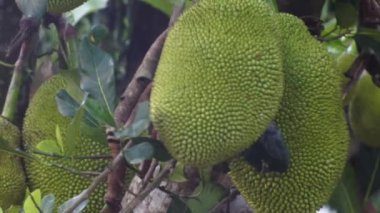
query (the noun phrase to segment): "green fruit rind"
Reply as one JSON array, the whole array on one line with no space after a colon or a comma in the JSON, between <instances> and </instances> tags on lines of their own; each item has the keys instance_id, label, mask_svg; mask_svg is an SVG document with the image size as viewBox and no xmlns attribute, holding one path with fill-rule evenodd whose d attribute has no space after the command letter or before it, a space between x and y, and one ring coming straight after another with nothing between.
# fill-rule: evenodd
<instances>
[{"instance_id":1,"label":"green fruit rind","mask_svg":"<svg viewBox=\"0 0 380 213\"><path fill-rule=\"evenodd\" d=\"M26 183L24 173L20 159L16 156L6 152L0 151L0 206L2 209L6 209L12 205L20 204L23 200L26 187ZM14 148L19 148L21 141L21 134L18 128L10 122L4 118L0 116L0 137L10 146Z\"/></svg>"},{"instance_id":2,"label":"green fruit rind","mask_svg":"<svg viewBox=\"0 0 380 213\"><path fill-rule=\"evenodd\" d=\"M352 92L351 100L349 106L349 116L352 128L355 138L359 139L360 142L370 147L375 148L380 148L380 88L373 83L372 78L368 73L364 73L359 80L355 86Z\"/></svg>"},{"instance_id":3,"label":"green fruit rind","mask_svg":"<svg viewBox=\"0 0 380 213\"><path fill-rule=\"evenodd\" d=\"M48 12L54 14L60 14L71 10L81 5L82 4L88 0L48 0Z\"/></svg>"},{"instance_id":4,"label":"green fruit rind","mask_svg":"<svg viewBox=\"0 0 380 213\"><path fill-rule=\"evenodd\" d=\"M68 170L67 168L74 170L85 172L93 171L94 172L101 172L110 161L106 159L66 159L49 157L37 154L33 155L46 163L42 164L36 161L26 161L27 175L32 189L40 189L44 195L51 193L55 195L57 206L77 195L85 189L91 184L92 179ZM25 146L28 152L32 153L36 146L40 141L48 139L55 140L56 138L55 130L57 124L64 135L70 122L69 118L63 116L59 113L55 99L56 93L61 89L66 88L69 80L60 73L42 84L35 94L31 101L25 117L23 134ZM104 142L95 141L82 134L82 140L77 143L73 156L90 156L109 155L109 151L104 138L99 138L99 140L104 140ZM98 212L104 205L103 197L105 193L106 187L104 183L91 196L85 212ZM61 165L64 169L47 165L53 163L57 165Z\"/></svg>"},{"instance_id":5,"label":"green fruit rind","mask_svg":"<svg viewBox=\"0 0 380 213\"><path fill-rule=\"evenodd\" d=\"M204 167L216 164L234 156L252 144L266 128L277 112L283 89L282 56L277 36L272 33L275 29L273 18L273 13L265 1L239 0L219 0L217 1L201 1L186 11L178 20L167 37L154 80L151 98L151 118L153 123L166 147L174 158L188 165Z\"/></svg>"},{"instance_id":6,"label":"green fruit rind","mask_svg":"<svg viewBox=\"0 0 380 213\"><path fill-rule=\"evenodd\" d=\"M285 87L284 94L279 112L275 120L281 130L290 153L290 162L289 169L284 173L271 172L267 173L258 172L242 159L236 159L230 165L230 175L235 185L256 212L260 213L279 212L303 213L307 212L314 213L327 202L335 187L343 171L347 156L349 136L341 102L340 78L339 73L335 70L333 61L321 44L311 36L302 21L291 15L278 14L279 28L283 35L283 46L285 58L284 66L285 78Z\"/></svg>"}]
</instances>

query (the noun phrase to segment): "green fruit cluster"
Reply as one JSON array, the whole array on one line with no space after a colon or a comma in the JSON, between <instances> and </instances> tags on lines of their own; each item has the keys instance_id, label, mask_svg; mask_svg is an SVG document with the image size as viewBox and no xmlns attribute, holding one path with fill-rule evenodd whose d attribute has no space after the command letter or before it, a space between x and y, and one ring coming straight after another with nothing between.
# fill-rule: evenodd
<instances>
[{"instance_id":1,"label":"green fruit cluster","mask_svg":"<svg viewBox=\"0 0 380 213\"><path fill-rule=\"evenodd\" d=\"M181 17L168 35L154 81L151 99L151 116L153 123L169 152L178 160L184 163L200 167L212 166L233 157L254 143L267 127L270 121L274 120L281 130L290 154L290 168L284 173L272 172L262 173L257 171L241 158L233 159L230 165L232 180L243 195L257 212L314 212L327 201L343 171L348 152L348 132L341 101L341 77L332 59L323 45L310 35L304 23L295 16L273 13L264 0L222 0L218 1L202 0L190 9Z\"/></svg>"},{"instance_id":2,"label":"green fruit cluster","mask_svg":"<svg viewBox=\"0 0 380 213\"><path fill-rule=\"evenodd\" d=\"M35 153L37 144L44 140L56 140L56 126L58 125L62 133L65 133L70 121L70 119L61 115L58 111L55 97L58 91L62 89L68 89L68 82L73 81L60 73L42 84L33 97L27 111L24 123L23 136L26 149L41 161L26 161L26 169L31 189L40 189L45 195L51 193L55 195L57 206L78 194L88 187L92 183L92 178L76 172L100 172L109 164L109 159L92 159L88 158L82 159L79 157L98 156L109 155L109 150L105 140L105 136L101 137L96 140L86 135L82 135L81 140L76 142L76 147L74 152L70 158L56 158ZM105 183L95 191L92 195L85 212L98 212L104 205L103 199L106 188ZM64 136L63 141L66 141Z\"/></svg>"},{"instance_id":3,"label":"green fruit cluster","mask_svg":"<svg viewBox=\"0 0 380 213\"><path fill-rule=\"evenodd\" d=\"M0 151L0 206L2 209L6 209L12 205L20 204L23 200L26 187L26 183L24 173L20 159L16 156L12 154ZM21 134L18 128L10 122L4 118L0 116L0 138L8 145L13 148L18 148L21 144Z\"/></svg>"}]
</instances>

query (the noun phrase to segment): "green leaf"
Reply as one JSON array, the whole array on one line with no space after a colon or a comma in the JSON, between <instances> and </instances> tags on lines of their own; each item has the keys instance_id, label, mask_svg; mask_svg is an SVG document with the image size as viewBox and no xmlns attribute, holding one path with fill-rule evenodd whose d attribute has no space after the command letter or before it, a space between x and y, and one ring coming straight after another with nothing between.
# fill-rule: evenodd
<instances>
[{"instance_id":1,"label":"green leaf","mask_svg":"<svg viewBox=\"0 0 380 213\"><path fill-rule=\"evenodd\" d=\"M53 194L49 194L45 196L44 196L41 203L41 209L43 213L52 213L54 212L55 204L55 196Z\"/></svg>"},{"instance_id":2,"label":"green leaf","mask_svg":"<svg viewBox=\"0 0 380 213\"><path fill-rule=\"evenodd\" d=\"M66 148L63 141L62 136L62 135L59 125L56 125L55 132L56 136L56 140L59 147L63 154L64 152L65 154L66 149L65 151Z\"/></svg>"},{"instance_id":3,"label":"green leaf","mask_svg":"<svg viewBox=\"0 0 380 213\"><path fill-rule=\"evenodd\" d=\"M132 146L131 148L140 144L144 143L148 143L151 148L153 149L153 151L152 155L147 155L143 158L147 158L146 160L154 158L160 161L167 161L171 159L172 159L172 157L169 153L164 146L161 141L150 138L144 137L135 137L137 138L132 138ZM143 145L146 146L146 149L149 149L148 146L148 145ZM147 151L151 152L150 151L150 150L146 150Z\"/></svg>"},{"instance_id":4,"label":"green leaf","mask_svg":"<svg viewBox=\"0 0 380 213\"><path fill-rule=\"evenodd\" d=\"M80 6L69 12L64 14L64 15L70 24L74 26L75 25L84 17L89 14L104 8L108 5L107 4L108 0L89 0Z\"/></svg>"},{"instance_id":5,"label":"green leaf","mask_svg":"<svg viewBox=\"0 0 380 213\"><path fill-rule=\"evenodd\" d=\"M168 179L172 182L178 183L182 183L188 181L188 180L185 176L184 169L185 171L185 165L180 162L177 162L173 172L170 175Z\"/></svg>"},{"instance_id":6,"label":"green leaf","mask_svg":"<svg viewBox=\"0 0 380 213\"><path fill-rule=\"evenodd\" d=\"M338 1L335 6L336 6L336 10L335 12L337 20L338 25L339 25L344 28L347 28L355 25L358 17L358 13L354 6L349 2L342 1Z\"/></svg>"},{"instance_id":7,"label":"green leaf","mask_svg":"<svg viewBox=\"0 0 380 213\"><path fill-rule=\"evenodd\" d=\"M59 112L64 116L70 117L74 117L75 114L80 105L66 90L62 89L56 94L55 98L58 108Z\"/></svg>"},{"instance_id":8,"label":"green leaf","mask_svg":"<svg viewBox=\"0 0 380 213\"><path fill-rule=\"evenodd\" d=\"M367 51L372 52L370 51L374 51L375 52L377 57L380 57L380 31L374 29L364 28L360 28L354 37L356 41L362 50L362 52Z\"/></svg>"},{"instance_id":9,"label":"green leaf","mask_svg":"<svg viewBox=\"0 0 380 213\"><path fill-rule=\"evenodd\" d=\"M360 212L360 207L358 195L358 188L356 178L352 167L348 164L347 164L342 177L335 189L335 190L332 195L328 204L339 212L350 213L355 213Z\"/></svg>"},{"instance_id":10,"label":"green leaf","mask_svg":"<svg viewBox=\"0 0 380 213\"><path fill-rule=\"evenodd\" d=\"M191 211L184 200L183 200L177 196L172 196L172 200L169 207L167 211L167 213L191 213Z\"/></svg>"},{"instance_id":11,"label":"green leaf","mask_svg":"<svg viewBox=\"0 0 380 213\"><path fill-rule=\"evenodd\" d=\"M34 1L26 0L16 0L17 5L22 12L24 16L29 18L30 17L36 18L38 20L42 19L42 18L45 14L47 10L47 6L48 0L32 0Z\"/></svg>"},{"instance_id":12,"label":"green leaf","mask_svg":"<svg viewBox=\"0 0 380 213\"><path fill-rule=\"evenodd\" d=\"M220 202L224 199L227 194L223 187L214 183L210 182L205 182L203 186L203 188L199 195L195 198L191 198L187 200L187 205L191 210L191 212L209 212Z\"/></svg>"},{"instance_id":13,"label":"green leaf","mask_svg":"<svg viewBox=\"0 0 380 213\"><path fill-rule=\"evenodd\" d=\"M98 112L90 113L88 109L86 108L90 108L90 104L88 102L88 96L85 94L83 97L82 103L80 104L65 90L61 89L57 94L56 97L55 97L59 112L64 116L66 116L72 118L76 115L80 108L85 108L84 119L83 119L85 123L93 127L95 127L99 126L99 124L98 120L101 120L101 118L97 119L93 117L98 115Z\"/></svg>"},{"instance_id":14,"label":"green leaf","mask_svg":"<svg viewBox=\"0 0 380 213\"><path fill-rule=\"evenodd\" d=\"M67 129L66 136L65 151L65 155L70 156L74 153L76 146L76 145L81 139L81 125L83 117L85 112L84 108L80 107L74 118L71 121Z\"/></svg>"},{"instance_id":15,"label":"green leaf","mask_svg":"<svg viewBox=\"0 0 380 213\"><path fill-rule=\"evenodd\" d=\"M63 151L55 140L42 140L44 141L40 141L37 145L36 148L41 151L46 153L61 154L59 155L63 154Z\"/></svg>"},{"instance_id":16,"label":"green leaf","mask_svg":"<svg viewBox=\"0 0 380 213\"><path fill-rule=\"evenodd\" d=\"M74 204L74 202L76 202L78 198L78 196L75 197L70 199L60 206L58 211L59 213L63 213L64 212ZM79 206L74 209L73 213L79 213L83 211L87 206L89 201L87 198L86 200L82 201L79 205Z\"/></svg>"},{"instance_id":17,"label":"green leaf","mask_svg":"<svg viewBox=\"0 0 380 213\"><path fill-rule=\"evenodd\" d=\"M89 98L96 100L99 104L107 113L107 121L113 121L113 112L116 106L116 92L115 87L114 68L114 64L113 60L109 54L103 51L97 47L91 44L87 38L84 38L81 43L79 53L80 57L81 79L81 89L89 94ZM114 122L108 124L113 126Z\"/></svg>"},{"instance_id":18,"label":"green leaf","mask_svg":"<svg viewBox=\"0 0 380 213\"><path fill-rule=\"evenodd\" d=\"M146 160L152 159L154 154L154 148L151 143L145 142L141 142L143 143L140 143L131 147L123 152L123 154L127 162L128 162L131 164L137 164L141 163Z\"/></svg>"},{"instance_id":19,"label":"green leaf","mask_svg":"<svg viewBox=\"0 0 380 213\"><path fill-rule=\"evenodd\" d=\"M138 107L137 112L132 123L126 128L120 130L116 132L115 131L115 136L118 138L122 139L131 138L139 136L142 132L148 128L150 123L149 111L149 101L146 101L139 103L137 107Z\"/></svg>"},{"instance_id":20,"label":"green leaf","mask_svg":"<svg viewBox=\"0 0 380 213\"><path fill-rule=\"evenodd\" d=\"M24 200L23 208L25 213L40 213L39 208L41 208L41 193L40 189L36 189L36 190L29 194L25 201ZM36 206L37 204L37 208Z\"/></svg>"},{"instance_id":21,"label":"green leaf","mask_svg":"<svg viewBox=\"0 0 380 213\"><path fill-rule=\"evenodd\" d=\"M20 213L22 210L20 206L12 206L14 205L10 206L7 210L6 208L5 213Z\"/></svg>"}]
</instances>

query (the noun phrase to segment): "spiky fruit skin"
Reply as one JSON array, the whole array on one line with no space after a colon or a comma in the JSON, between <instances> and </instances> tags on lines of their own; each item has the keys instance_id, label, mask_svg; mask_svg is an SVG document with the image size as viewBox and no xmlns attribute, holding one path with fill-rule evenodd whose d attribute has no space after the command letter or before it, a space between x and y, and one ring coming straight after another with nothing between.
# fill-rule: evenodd
<instances>
[{"instance_id":1,"label":"spiky fruit skin","mask_svg":"<svg viewBox=\"0 0 380 213\"><path fill-rule=\"evenodd\" d=\"M6 152L0 151L0 208L6 209L12 205L16 205L20 204L23 200L26 187L25 177L20 158L16 156ZM19 148L21 140L21 134L18 128L3 117L0 117L0 135L1 139L8 143L11 147L15 148Z\"/></svg>"},{"instance_id":2,"label":"spiky fruit skin","mask_svg":"<svg viewBox=\"0 0 380 213\"><path fill-rule=\"evenodd\" d=\"M85 189L91 184L92 178L73 173L63 168L70 168L78 171L87 172L91 171L96 172L101 172L108 164L110 160L102 159L67 159L48 157L42 155L34 154L34 156L47 163L53 163L57 165L62 165L62 169L54 167L34 161L26 161L26 167L31 189L40 189L45 195L50 193L55 194L57 206L77 195ZM55 128L58 124L62 133L65 133L66 129L70 122L69 118L62 116L57 109L55 98L56 93L61 89L66 88L68 81L63 75L60 74L53 77L46 82L42 84L33 97L28 108L25 119L23 133L26 150L32 153L38 143L43 140L49 139L56 140ZM73 154L74 157L85 156L97 156L110 154L104 138L99 138L99 142L83 135L82 140L77 143L77 146ZM103 207L104 203L103 198L106 190L105 183L95 191L91 197L85 212L98 212Z\"/></svg>"},{"instance_id":3,"label":"spiky fruit skin","mask_svg":"<svg viewBox=\"0 0 380 213\"><path fill-rule=\"evenodd\" d=\"M284 94L278 114L275 120L281 130L290 154L290 164L288 170L284 173L269 172L265 173L258 172L242 159L234 160L230 165L230 175L235 185L256 212L261 213L277 212L302 213L309 212L315 213L321 206L327 202L335 187L343 171L348 152L348 144L349 138L341 103L340 76L334 68L333 63L325 49L309 33L302 21L293 16L281 14L278 18L279 27L283 36L283 50L286 57L284 62L285 84Z\"/></svg>"},{"instance_id":4,"label":"spiky fruit skin","mask_svg":"<svg viewBox=\"0 0 380 213\"><path fill-rule=\"evenodd\" d=\"M357 83L352 93L352 98L349 105L349 116L351 123L351 125L355 138L359 139L359 141L368 146L374 148L380 148L380 88L375 85L372 81L371 76L366 73L364 73Z\"/></svg>"},{"instance_id":5,"label":"spiky fruit skin","mask_svg":"<svg viewBox=\"0 0 380 213\"><path fill-rule=\"evenodd\" d=\"M48 7L47 11L50 13L55 14L60 14L71 10L79 6L88 0L48 0Z\"/></svg>"},{"instance_id":6,"label":"spiky fruit skin","mask_svg":"<svg viewBox=\"0 0 380 213\"><path fill-rule=\"evenodd\" d=\"M273 13L264 1L240 0L220 0L216 1L201 1L185 12L179 19L167 37L154 80L151 98L151 118L153 123L166 147L175 158L185 164L200 167L204 167L216 164L232 157L251 145L266 128L277 112L283 88L282 59L278 38L272 33L275 29L273 22Z\"/></svg>"}]
</instances>

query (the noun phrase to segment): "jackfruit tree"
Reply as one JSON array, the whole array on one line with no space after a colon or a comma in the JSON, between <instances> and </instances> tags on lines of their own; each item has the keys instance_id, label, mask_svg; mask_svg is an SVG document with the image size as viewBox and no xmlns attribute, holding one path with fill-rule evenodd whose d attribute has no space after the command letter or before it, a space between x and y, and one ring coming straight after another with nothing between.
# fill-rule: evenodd
<instances>
[{"instance_id":1,"label":"jackfruit tree","mask_svg":"<svg viewBox=\"0 0 380 213\"><path fill-rule=\"evenodd\" d=\"M2 111L0 122L0 212L184 212L188 213L219 212L350 212L380 212L380 164L379 135L380 47L380 3L372 0L317 0L313 1L293 0L272 1L268 0L145 0L139 1L73 0L0 1L0 56L0 104Z\"/></svg>"}]
</instances>

